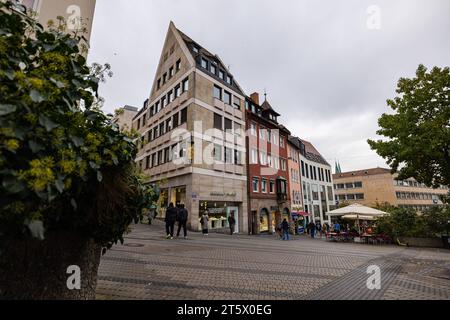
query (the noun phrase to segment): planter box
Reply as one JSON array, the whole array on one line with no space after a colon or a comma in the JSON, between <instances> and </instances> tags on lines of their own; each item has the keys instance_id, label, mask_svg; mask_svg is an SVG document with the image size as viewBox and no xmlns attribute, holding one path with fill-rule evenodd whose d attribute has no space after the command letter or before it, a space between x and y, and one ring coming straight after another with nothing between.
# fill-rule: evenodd
<instances>
[{"instance_id":1,"label":"planter box","mask_svg":"<svg viewBox=\"0 0 450 320\"><path fill-rule=\"evenodd\" d=\"M400 242L408 244L408 246L414 247L435 248L443 248L443 242L441 238L413 238L401 237L399 238Z\"/></svg>"}]
</instances>

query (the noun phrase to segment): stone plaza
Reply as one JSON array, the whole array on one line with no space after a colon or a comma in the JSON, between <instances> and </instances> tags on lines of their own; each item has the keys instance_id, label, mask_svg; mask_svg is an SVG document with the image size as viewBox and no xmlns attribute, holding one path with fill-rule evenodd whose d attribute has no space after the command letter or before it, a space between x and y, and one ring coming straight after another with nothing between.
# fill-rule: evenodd
<instances>
[{"instance_id":1,"label":"stone plaza","mask_svg":"<svg viewBox=\"0 0 450 320\"><path fill-rule=\"evenodd\" d=\"M312 239L305 236L295 236L289 241L281 241L274 235L264 235L258 236L214 234L207 236L197 233L190 233L187 241L182 237L166 241L163 223L157 221L151 226L142 224L133 226L132 232L126 236L124 245L116 245L102 257L97 288L97 300L121 299L125 300L331 300L450 300L450 251L443 249L423 249L384 245L371 245L327 242L321 239ZM369 290L366 283L371 275L367 273L368 266L379 266L381 273L381 289Z\"/></svg>"}]
</instances>

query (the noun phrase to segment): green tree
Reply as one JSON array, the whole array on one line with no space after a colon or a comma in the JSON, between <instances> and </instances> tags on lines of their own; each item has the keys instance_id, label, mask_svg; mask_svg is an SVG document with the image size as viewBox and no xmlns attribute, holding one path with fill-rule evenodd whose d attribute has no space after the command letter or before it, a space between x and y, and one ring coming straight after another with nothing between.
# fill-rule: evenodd
<instances>
[{"instance_id":1,"label":"green tree","mask_svg":"<svg viewBox=\"0 0 450 320\"><path fill-rule=\"evenodd\" d=\"M90 69L80 51L81 36L68 35L57 30L45 31L33 18L28 16L24 7L9 1L0 3L0 263L0 298L27 299L94 299L98 267L102 249L123 241L123 236L130 224L142 218L142 211L158 198L153 189L145 185L142 178L135 173L134 161L137 151L134 139L120 132L110 117L103 114L99 108L98 86L110 68L97 65ZM83 272L81 290L67 290L67 267L77 264Z\"/></svg>"},{"instance_id":2,"label":"green tree","mask_svg":"<svg viewBox=\"0 0 450 320\"><path fill-rule=\"evenodd\" d=\"M394 171L399 171L400 179L413 177L429 186L450 185L450 72L448 67L442 69L435 66L430 72L421 64L417 69L416 77L411 79L403 78L399 80L397 89L398 97L387 102L394 112L393 114L383 114L379 120L380 130L376 133L389 139L368 142L372 149L385 159Z\"/></svg>"}]
</instances>

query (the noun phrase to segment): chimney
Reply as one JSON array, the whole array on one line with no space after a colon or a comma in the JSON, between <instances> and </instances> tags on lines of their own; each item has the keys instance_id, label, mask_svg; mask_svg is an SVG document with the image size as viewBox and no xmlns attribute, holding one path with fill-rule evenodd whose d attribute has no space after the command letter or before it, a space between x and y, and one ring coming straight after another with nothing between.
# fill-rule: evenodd
<instances>
[{"instance_id":1,"label":"chimney","mask_svg":"<svg viewBox=\"0 0 450 320\"><path fill-rule=\"evenodd\" d=\"M259 93L255 92L251 94L250 97L253 102L259 106L260 105L259 100Z\"/></svg>"}]
</instances>

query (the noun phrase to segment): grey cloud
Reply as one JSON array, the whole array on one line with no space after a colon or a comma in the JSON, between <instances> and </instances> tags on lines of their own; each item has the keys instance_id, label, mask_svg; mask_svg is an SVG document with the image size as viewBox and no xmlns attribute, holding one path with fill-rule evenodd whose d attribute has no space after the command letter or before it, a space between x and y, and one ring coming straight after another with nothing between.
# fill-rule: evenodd
<instances>
[{"instance_id":1,"label":"grey cloud","mask_svg":"<svg viewBox=\"0 0 450 320\"><path fill-rule=\"evenodd\" d=\"M105 110L109 112L125 103L141 107L143 100L148 97L169 21L173 20L180 29L211 51L221 56L246 92L261 91L267 88L271 104L282 115L281 120L296 134L314 143L329 161L339 158L343 168L350 170L373 166L385 166L384 161L371 151L364 141L376 137L377 119L383 112L387 112L386 99L394 97L397 80L403 76L413 76L418 64L445 66L450 64L450 19L450 2L445 0L402 0L396 1L382 0L310 1L288 0L283 1L245 0L149 0L97 0L97 4L90 57L91 61L111 63L115 74L102 88L101 93L106 100ZM367 7L374 4L381 8L381 30L367 30Z\"/></svg>"}]
</instances>

